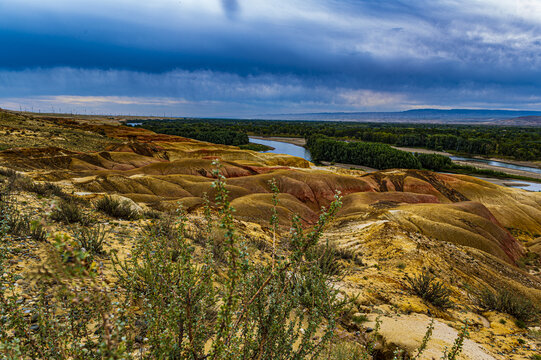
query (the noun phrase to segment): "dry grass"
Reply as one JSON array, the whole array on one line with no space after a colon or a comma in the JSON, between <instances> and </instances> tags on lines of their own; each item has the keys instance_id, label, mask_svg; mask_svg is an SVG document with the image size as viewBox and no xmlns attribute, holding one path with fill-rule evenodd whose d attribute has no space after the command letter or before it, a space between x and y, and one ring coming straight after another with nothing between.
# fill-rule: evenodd
<instances>
[{"instance_id":1,"label":"dry grass","mask_svg":"<svg viewBox=\"0 0 541 360\"><path fill-rule=\"evenodd\" d=\"M84 226L88 226L92 223L92 219L81 211L81 205L75 201L69 200L62 200L53 210L51 214L51 219L55 221L62 222L68 224L73 224L78 223Z\"/></svg>"},{"instance_id":2,"label":"dry grass","mask_svg":"<svg viewBox=\"0 0 541 360\"><path fill-rule=\"evenodd\" d=\"M530 323L534 322L539 318L540 310L528 299L521 295L506 289L493 292L487 288L483 288L483 289L476 291L477 305L484 310L492 310L506 313L516 318L519 322L526 323Z\"/></svg>"},{"instance_id":3,"label":"dry grass","mask_svg":"<svg viewBox=\"0 0 541 360\"><path fill-rule=\"evenodd\" d=\"M53 119L22 115L0 110L0 150L19 147L60 147L68 150L79 151L96 151L103 150L109 143L118 141L99 134L76 128L63 125Z\"/></svg>"},{"instance_id":4,"label":"dry grass","mask_svg":"<svg viewBox=\"0 0 541 360\"><path fill-rule=\"evenodd\" d=\"M452 305L450 298L450 292L441 281L437 280L436 276L425 270L420 274L416 276L407 278L411 291L426 301L437 307L443 308L443 309L451 307Z\"/></svg>"},{"instance_id":5,"label":"dry grass","mask_svg":"<svg viewBox=\"0 0 541 360\"><path fill-rule=\"evenodd\" d=\"M134 220L139 219L140 215L136 210L132 208L131 204L126 200L122 201L109 196L105 196L105 197L97 201L95 205L96 209L112 217L125 220Z\"/></svg>"}]
</instances>

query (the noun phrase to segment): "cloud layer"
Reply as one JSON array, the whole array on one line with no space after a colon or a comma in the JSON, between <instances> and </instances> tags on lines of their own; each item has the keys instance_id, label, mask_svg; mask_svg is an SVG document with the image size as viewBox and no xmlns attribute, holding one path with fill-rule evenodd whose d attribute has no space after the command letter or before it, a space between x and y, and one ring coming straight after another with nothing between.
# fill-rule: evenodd
<instances>
[{"instance_id":1,"label":"cloud layer","mask_svg":"<svg viewBox=\"0 0 541 360\"><path fill-rule=\"evenodd\" d=\"M326 111L398 110L424 106L444 107L539 108L541 100L541 5L535 0L504 2L492 0L395 1L311 0L296 1L224 0L86 1L54 0L46 3L36 0L20 0L13 4L0 3L0 13L6 14L0 28L0 41L3 51L0 61L0 106L40 104L48 101L73 106L73 99L83 99L88 108L108 112L165 112L194 116L246 116L264 113ZM129 103L117 100L131 98Z\"/></svg>"}]
</instances>

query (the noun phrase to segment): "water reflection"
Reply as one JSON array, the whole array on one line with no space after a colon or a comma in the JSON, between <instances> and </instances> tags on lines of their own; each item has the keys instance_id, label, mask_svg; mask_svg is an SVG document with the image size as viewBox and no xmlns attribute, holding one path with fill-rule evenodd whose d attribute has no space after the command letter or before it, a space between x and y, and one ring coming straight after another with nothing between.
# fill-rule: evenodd
<instances>
[{"instance_id":1,"label":"water reflection","mask_svg":"<svg viewBox=\"0 0 541 360\"><path fill-rule=\"evenodd\" d=\"M507 181L506 180L505 185L510 187L517 188L529 191L536 192L541 192L541 183L537 183L517 180L518 181Z\"/></svg>"},{"instance_id":2,"label":"water reflection","mask_svg":"<svg viewBox=\"0 0 541 360\"><path fill-rule=\"evenodd\" d=\"M309 151L303 147L296 145L278 141L257 139L250 137L250 142L269 146L275 148L266 152L280 154L285 154L300 157L305 159L311 161L311 156ZM510 164L496 161L452 156L452 160L467 161L473 161L487 163L494 166L498 166L513 169L528 171L536 173L541 173L541 169ZM541 191L541 183L537 183L533 182L516 180L509 180L504 183L511 187L523 189L529 191L537 192Z\"/></svg>"},{"instance_id":3,"label":"water reflection","mask_svg":"<svg viewBox=\"0 0 541 360\"><path fill-rule=\"evenodd\" d=\"M279 154L285 154L303 158L311 162L311 156L309 151L303 147L296 145L283 142L268 140L257 139L250 137L250 142L269 146L274 148L274 150L265 151L267 152Z\"/></svg>"},{"instance_id":4,"label":"water reflection","mask_svg":"<svg viewBox=\"0 0 541 360\"><path fill-rule=\"evenodd\" d=\"M541 174L541 169L536 168L532 167L522 166L498 161L481 159L475 158L460 157L456 156L450 156L451 160L464 161L475 162L482 163L494 166L507 168L512 169L525 171L534 173Z\"/></svg>"}]
</instances>

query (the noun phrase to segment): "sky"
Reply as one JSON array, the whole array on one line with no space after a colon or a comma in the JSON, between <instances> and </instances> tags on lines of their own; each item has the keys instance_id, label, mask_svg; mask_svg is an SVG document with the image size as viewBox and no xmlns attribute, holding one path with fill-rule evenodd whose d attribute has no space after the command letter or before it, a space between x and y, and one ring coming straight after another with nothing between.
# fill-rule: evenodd
<instances>
[{"instance_id":1,"label":"sky","mask_svg":"<svg viewBox=\"0 0 541 360\"><path fill-rule=\"evenodd\" d=\"M47 112L216 117L249 117L267 114L348 111L398 111L420 108L476 108L541 110L541 0L420 0L398 1L359 0L97 0L0 0L0 108Z\"/></svg>"}]
</instances>

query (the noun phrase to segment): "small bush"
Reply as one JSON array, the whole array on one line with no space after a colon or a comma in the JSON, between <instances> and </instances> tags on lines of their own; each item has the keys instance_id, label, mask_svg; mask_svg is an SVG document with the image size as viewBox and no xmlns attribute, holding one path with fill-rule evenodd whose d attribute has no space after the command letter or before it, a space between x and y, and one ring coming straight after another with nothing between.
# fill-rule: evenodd
<instances>
[{"instance_id":1,"label":"small bush","mask_svg":"<svg viewBox=\"0 0 541 360\"><path fill-rule=\"evenodd\" d=\"M104 242L108 232L102 224L93 228L88 228L84 227L77 229L74 236L80 247L85 249L89 253L93 255L101 255L105 254L103 247Z\"/></svg>"},{"instance_id":2,"label":"small bush","mask_svg":"<svg viewBox=\"0 0 541 360\"><path fill-rule=\"evenodd\" d=\"M368 321L369 320L367 316L368 315L362 314L358 314L360 315L354 315L352 318L352 320L355 324L360 325Z\"/></svg>"},{"instance_id":3,"label":"small bush","mask_svg":"<svg viewBox=\"0 0 541 360\"><path fill-rule=\"evenodd\" d=\"M364 264L361 257L355 250L343 248L336 247L335 249L336 253L337 256L342 259L353 262L355 265L360 266L364 266Z\"/></svg>"},{"instance_id":4,"label":"small bush","mask_svg":"<svg viewBox=\"0 0 541 360\"><path fill-rule=\"evenodd\" d=\"M329 349L321 354L319 358L321 360L355 360L364 358L367 354L363 347L358 344L354 342L341 341L329 347Z\"/></svg>"},{"instance_id":5,"label":"small bush","mask_svg":"<svg viewBox=\"0 0 541 360\"><path fill-rule=\"evenodd\" d=\"M539 315L539 309L528 299L507 289L496 292L494 292L485 287L476 293L477 306L484 310L492 310L509 314L517 319L517 325L535 321Z\"/></svg>"},{"instance_id":6,"label":"small bush","mask_svg":"<svg viewBox=\"0 0 541 360\"><path fill-rule=\"evenodd\" d=\"M14 170L9 168L0 168L0 175L8 178L12 178L20 175Z\"/></svg>"},{"instance_id":7,"label":"small bush","mask_svg":"<svg viewBox=\"0 0 541 360\"><path fill-rule=\"evenodd\" d=\"M91 255L86 249L83 249L77 241L66 234L60 233L62 234L56 234L54 238L54 246L62 264L63 264L68 273L81 275L82 274L86 274L90 271L95 271L96 267Z\"/></svg>"},{"instance_id":8,"label":"small bush","mask_svg":"<svg viewBox=\"0 0 541 360\"><path fill-rule=\"evenodd\" d=\"M42 224L37 221L33 221L28 215L24 215L13 213L10 217L7 223L9 227L11 234L15 236L27 236L37 241L45 241L47 237L47 233L44 229Z\"/></svg>"},{"instance_id":9,"label":"small bush","mask_svg":"<svg viewBox=\"0 0 541 360\"><path fill-rule=\"evenodd\" d=\"M437 307L443 308L443 309L451 307L452 304L450 300L450 291L445 287L443 283L437 280L436 277L426 270L419 275L412 278L408 276L407 279L411 290L417 295L426 301Z\"/></svg>"},{"instance_id":10,"label":"small bush","mask_svg":"<svg viewBox=\"0 0 541 360\"><path fill-rule=\"evenodd\" d=\"M6 214L7 225L8 225L10 234L16 236L26 235L29 232L31 219L26 215L22 214L18 212L11 212L10 214Z\"/></svg>"},{"instance_id":11,"label":"small bush","mask_svg":"<svg viewBox=\"0 0 541 360\"><path fill-rule=\"evenodd\" d=\"M153 237L163 237L170 240L173 240L179 236L178 230L175 225L175 219L171 216L167 216L169 217L159 219L148 223L143 226L143 231L146 236Z\"/></svg>"},{"instance_id":12,"label":"small bush","mask_svg":"<svg viewBox=\"0 0 541 360\"><path fill-rule=\"evenodd\" d=\"M147 210L143 213L143 217L146 219L158 219L162 218L163 214L159 211L153 210Z\"/></svg>"},{"instance_id":13,"label":"small bush","mask_svg":"<svg viewBox=\"0 0 541 360\"><path fill-rule=\"evenodd\" d=\"M32 221L30 224L28 235L33 239L41 242L46 241L48 234L41 223L37 221Z\"/></svg>"},{"instance_id":14,"label":"small bush","mask_svg":"<svg viewBox=\"0 0 541 360\"><path fill-rule=\"evenodd\" d=\"M47 237L47 233L41 223L32 219L30 216L23 214L15 208L8 197L4 196L0 196L0 220L6 227L9 234L16 237L26 236L38 241L45 241Z\"/></svg>"},{"instance_id":15,"label":"small bush","mask_svg":"<svg viewBox=\"0 0 541 360\"><path fill-rule=\"evenodd\" d=\"M517 264L520 268L524 269L529 266L535 266L539 264L540 264L540 257L541 256L536 253L529 251L528 251L525 256L517 260Z\"/></svg>"},{"instance_id":16,"label":"small bush","mask_svg":"<svg viewBox=\"0 0 541 360\"><path fill-rule=\"evenodd\" d=\"M323 246L321 245L314 247L310 254L306 254L308 259L313 259L316 263L322 273L329 275L334 276L342 274L343 270L343 265L339 262L340 258L337 248L328 244Z\"/></svg>"},{"instance_id":17,"label":"small bush","mask_svg":"<svg viewBox=\"0 0 541 360\"><path fill-rule=\"evenodd\" d=\"M21 189L30 192L34 193L38 195L45 196L55 195L61 197L65 197L66 195L62 189L57 185L49 182L41 183L37 183L28 178L24 178L24 180L20 182Z\"/></svg>"},{"instance_id":18,"label":"small bush","mask_svg":"<svg viewBox=\"0 0 541 360\"><path fill-rule=\"evenodd\" d=\"M80 223L81 225L86 226L91 224L91 219L82 212L79 205L75 201L63 200L53 210L51 214L51 220L62 222L68 224Z\"/></svg>"},{"instance_id":19,"label":"small bush","mask_svg":"<svg viewBox=\"0 0 541 360\"><path fill-rule=\"evenodd\" d=\"M108 196L106 196L96 202L96 209L110 216L118 219L131 220L135 220L140 217L138 212L132 208L131 204L127 200L122 201Z\"/></svg>"},{"instance_id":20,"label":"small bush","mask_svg":"<svg viewBox=\"0 0 541 360\"><path fill-rule=\"evenodd\" d=\"M68 194L59 186L50 182L36 182L24 175L10 169L0 169L0 175L6 176L8 182L7 189L9 192L20 191L24 191L34 193L41 196L57 196L62 199L82 203L86 202L84 199Z\"/></svg>"}]
</instances>

